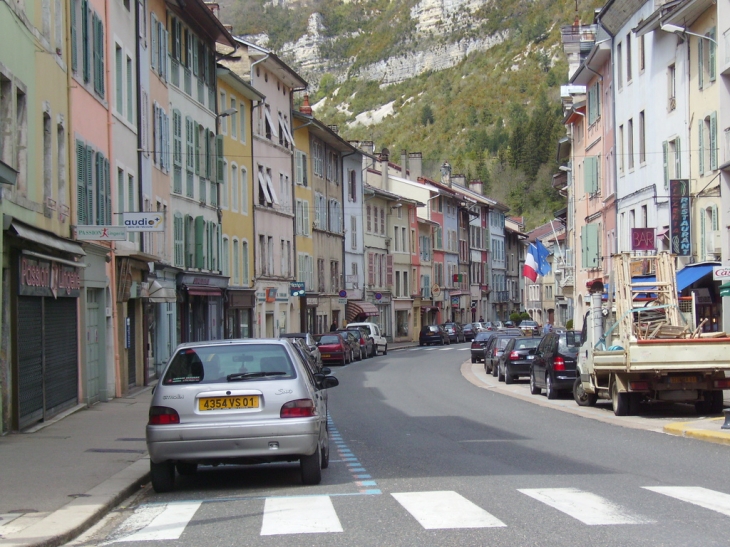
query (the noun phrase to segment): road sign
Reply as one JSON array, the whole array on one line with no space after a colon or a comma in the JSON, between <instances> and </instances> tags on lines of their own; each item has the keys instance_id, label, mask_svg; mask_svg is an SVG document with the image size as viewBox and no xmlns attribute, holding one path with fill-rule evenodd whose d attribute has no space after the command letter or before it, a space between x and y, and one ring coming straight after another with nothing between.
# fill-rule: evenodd
<instances>
[{"instance_id":1,"label":"road sign","mask_svg":"<svg viewBox=\"0 0 730 547\"><path fill-rule=\"evenodd\" d=\"M89 225L80 225L76 227L76 239L83 241L121 241L127 239L127 229L122 226L111 226Z\"/></svg>"}]
</instances>

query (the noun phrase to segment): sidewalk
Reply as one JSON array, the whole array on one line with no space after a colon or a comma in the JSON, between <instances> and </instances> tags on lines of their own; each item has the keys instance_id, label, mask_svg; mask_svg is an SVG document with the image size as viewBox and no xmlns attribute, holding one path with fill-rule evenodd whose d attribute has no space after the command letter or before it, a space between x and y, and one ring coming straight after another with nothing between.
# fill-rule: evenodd
<instances>
[{"instance_id":1,"label":"sidewalk","mask_svg":"<svg viewBox=\"0 0 730 547\"><path fill-rule=\"evenodd\" d=\"M149 464L146 456L145 427L151 396L151 388L146 388L131 395L87 408L83 407L71 414L34 429L32 433L15 433L0 438L0 467L3 471L0 483L0 546L58 546L75 537L97 521L111 508L140 488L148 480Z\"/></svg>"},{"instance_id":2,"label":"sidewalk","mask_svg":"<svg viewBox=\"0 0 730 547\"><path fill-rule=\"evenodd\" d=\"M670 434L687 437L714 443L730 445L730 430L726 430L720 429L725 420L724 416L714 418L702 418L690 421L678 422L672 423L665 426L664 431Z\"/></svg>"}]
</instances>

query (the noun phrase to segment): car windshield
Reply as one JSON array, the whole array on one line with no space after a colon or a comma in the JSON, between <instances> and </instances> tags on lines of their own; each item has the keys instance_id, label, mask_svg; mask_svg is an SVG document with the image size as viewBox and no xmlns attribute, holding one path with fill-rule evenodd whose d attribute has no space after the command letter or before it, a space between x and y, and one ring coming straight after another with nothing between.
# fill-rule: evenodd
<instances>
[{"instance_id":1,"label":"car windshield","mask_svg":"<svg viewBox=\"0 0 730 547\"><path fill-rule=\"evenodd\" d=\"M331 344L340 344L340 337L333 335L322 335L318 337L315 336L315 340L319 343L324 345Z\"/></svg>"},{"instance_id":2,"label":"car windshield","mask_svg":"<svg viewBox=\"0 0 730 547\"><path fill-rule=\"evenodd\" d=\"M580 332L574 331L568 331L559 335L558 351L566 353L577 354L579 350L580 344Z\"/></svg>"},{"instance_id":3,"label":"car windshield","mask_svg":"<svg viewBox=\"0 0 730 547\"><path fill-rule=\"evenodd\" d=\"M520 324L520 326L537 327L537 323L534 321L522 321Z\"/></svg>"},{"instance_id":4,"label":"car windshield","mask_svg":"<svg viewBox=\"0 0 730 547\"><path fill-rule=\"evenodd\" d=\"M514 349L521 349L534 348L538 346L541 340L538 338L531 339L517 340L516 339Z\"/></svg>"},{"instance_id":5,"label":"car windshield","mask_svg":"<svg viewBox=\"0 0 730 547\"><path fill-rule=\"evenodd\" d=\"M362 335L361 331L357 330L349 330L345 332L347 332L351 334L358 340L360 340L361 337L362 339Z\"/></svg>"},{"instance_id":6,"label":"car windshield","mask_svg":"<svg viewBox=\"0 0 730 547\"><path fill-rule=\"evenodd\" d=\"M288 379L296 377L296 373L288 354L283 346L268 344L241 344L237 345L216 345L182 349L176 354L167 370L163 381L163 385L173 385L197 383L204 384L239 381L253 379Z\"/></svg>"}]
</instances>

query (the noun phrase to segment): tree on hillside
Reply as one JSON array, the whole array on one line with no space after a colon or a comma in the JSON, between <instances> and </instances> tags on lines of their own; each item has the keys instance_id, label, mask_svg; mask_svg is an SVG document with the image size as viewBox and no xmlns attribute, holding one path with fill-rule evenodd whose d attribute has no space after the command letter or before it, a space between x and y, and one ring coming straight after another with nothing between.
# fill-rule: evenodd
<instances>
[{"instance_id":1,"label":"tree on hillside","mask_svg":"<svg viewBox=\"0 0 730 547\"><path fill-rule=\"evenodd\" d=\"M432 108L431 108L430 104L425 104L421 112L421 124L426 126L435 122Z\"/></svg>"}]
</instances>

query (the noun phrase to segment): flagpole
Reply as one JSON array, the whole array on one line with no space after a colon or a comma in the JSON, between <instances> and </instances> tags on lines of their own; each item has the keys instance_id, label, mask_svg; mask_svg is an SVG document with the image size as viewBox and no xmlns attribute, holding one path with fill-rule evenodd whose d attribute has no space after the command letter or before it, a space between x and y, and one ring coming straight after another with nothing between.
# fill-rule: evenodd
<instances>
[{"instance_id":1,"label":"flagpole","mask_svg":"<svg viewBox=\"0 0 730 547\"><path fill-rule=\"evenodd\" d=\"M550 220L550 223L553 234L559 253L558 253L563 266L565 265L565 261L560 244L559 243L556 232L553 225L553 220Z\"/></svg>"}]
</instances>

